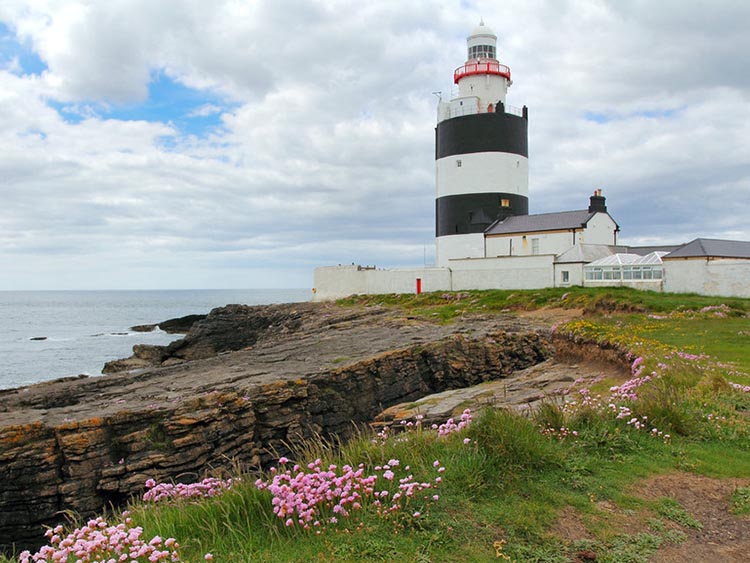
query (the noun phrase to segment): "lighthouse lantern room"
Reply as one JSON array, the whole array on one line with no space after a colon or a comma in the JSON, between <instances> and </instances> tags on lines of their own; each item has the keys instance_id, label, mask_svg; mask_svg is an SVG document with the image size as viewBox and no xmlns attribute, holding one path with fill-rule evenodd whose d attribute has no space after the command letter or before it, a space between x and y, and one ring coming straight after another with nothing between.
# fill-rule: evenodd
<instances>
[{"instance_id":1,"label":"lighthouse lantern room","mask_svg":"<svg viewBox=\"0 0 750 563\"><path fill-rule=\"evenodd\" d=\"M454 80L459 92L448 101L439 101L436 134L436 261L438 266L448 266L451 259L485 257L484 231L494 223L509 216L528 214L528 113L526 108L518 109L506 105L507 90L512 83L510 69L497 60L497 35L481 21L467 39L467 61L454 71Z\"/></svg>"}]
</instances>

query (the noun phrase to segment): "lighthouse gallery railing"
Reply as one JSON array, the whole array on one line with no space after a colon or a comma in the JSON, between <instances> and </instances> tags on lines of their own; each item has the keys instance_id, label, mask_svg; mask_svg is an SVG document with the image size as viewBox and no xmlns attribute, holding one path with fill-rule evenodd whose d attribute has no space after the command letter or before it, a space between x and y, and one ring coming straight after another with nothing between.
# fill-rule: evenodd
<instances>
[{"instance_id":1,"label":"lighthouse gallery railing","mask_svg":"<svg viewBox=\"0 0 750 563\"><path fill-rule=\"evenodd\" d=\"M503 76L509 80L511 77L511 72L509 67L498 62L489 60L472 62L470 62L458 68L454 71L454 83L457 84L460 79L467 76L481 74L493 74Z\"/></svg>"}]
</instances>

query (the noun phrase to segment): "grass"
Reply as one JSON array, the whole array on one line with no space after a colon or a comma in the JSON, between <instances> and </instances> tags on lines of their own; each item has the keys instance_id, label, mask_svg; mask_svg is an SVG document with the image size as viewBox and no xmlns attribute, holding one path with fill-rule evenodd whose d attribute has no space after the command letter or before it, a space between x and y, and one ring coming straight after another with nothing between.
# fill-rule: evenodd
<instances>
[{"instance_id":1,"label":"grass","mask_svg":"<svg viewBox=\"0 0 750 563\"><path fill-rule=\"evenodd\" d=\"M750 514L750 487L738 487L733 492L730 499L731 506L730 511L736 515L746 515Z\"/></svg>"},{"instance_id":2,"label":"grass","mask_svg":"<svg viewBox=\"0 0 750 563\"><path fill-rule=\"evenodd\" d=\"M625 330L695 354L707 354L719 361L734 364L738 371L750 372L750 320L743 316L718 317L706 315L691 319L682 314L671 318L657 319L650 318L645 314L625 316L617 320L618 326Z\"/></svg>"},{"instance_id":3,"label":"grass","mask_svg":"<svg viewBox=\"0 0 750 563\"><path fill-rule=\"evenodd\" d=\"M691 515L675 500L667 497L662 497L658 502L656 506L656 512L668 520L676 523L685 528L696 529L703 529L703 524Z\"/></svg>"},{"instance_id":4,"label":"grass","mask_svg":"<svg viewBox=\"0 0 750 563\"><path fill-rule=\"evenodd\" d=\"M579 400L575 405L548 402L530 416L497 409L483 410L466 429L443 436L418 426L383 440L364 433L344 445L310 441L299 455L301 465L320 457L323 465L361 464L368 474L394 458L417 480L434 483L437 459L445 469L438 487L404 500L402 509L383 517L370 497L361 508L318 534L273 515L271 492L255 487L257 475L241 474L239 483L220 496L197 500L177 500L156 504L135 501L130 508L134 523L143 526L145 537L178 538L181 561L200 561L210 552L216 561L263 562L413 561L418 562L569 562L587 552L603 562L647 562L661 545L685 541L685 532L702 525L671 497L648 502L637 495L639 481L652 475L685 470L715 477L750 478L750 395L731 388L726 380L750 383L744 374L750 367L742 343L750 331L750 301L641 293L625 289L592 290L576 289L521 292L469 292L453 295L373 296L345 300L344 305L401 307L409 315L424 315L448 323L454 316L553 306L587 309L591 316L558 329L572 337L612 344L643 358L643 374L658 370L658 377L637 389L638 398L617 403L632 410L632 418L647 417L648 423L641 429L612 413L606 399ZM574 541L554 531L564 508L578 513L590 539ZM737 487L728 508L737 515L750 513L750 489ZM699 310L724 304L731 308L725 317L714 317L715 310ZM642 522L642 529L632 529L632 521ZM677 350L690 352L694 357L676 355ZM330 507L323 510L327 519L333 515Z\"/></svg>"},{"instance_id":5,"label":"grass","mask_svg":"<svg viewBox=\"0 0 750 563\"><path fill-rule=\"evenodd\" d=\"M689 310L699 310L706 307L724 304L737 311L750 312L750 299L702 296L695 294L672 294L637 290L623 287L601 288L585 288L576 286L568 288L548 288L536 290L496 290L424 293L420 295L398 294L354 296L337 301L341 306L374 306L397 307L412 315L438 319L446 322L458 316L476 313L492 313L539 309L546 307L557 307L569 309L582 309L590 313L603 312L644 312L659 313Z\"/></svg>"}]
</instances>

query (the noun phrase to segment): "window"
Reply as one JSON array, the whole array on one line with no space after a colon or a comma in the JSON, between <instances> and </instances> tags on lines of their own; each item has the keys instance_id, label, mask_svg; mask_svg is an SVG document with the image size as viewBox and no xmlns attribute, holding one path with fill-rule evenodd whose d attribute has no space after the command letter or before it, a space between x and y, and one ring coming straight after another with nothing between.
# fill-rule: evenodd
<instances>
[{"instance_id":1,"label":"window","mask_svg":"<svg viewBox=\"0 0 750 563\"><path fill-rule=\"evenodd\" d=\"M506 207L510 207L510 200L501 198L500 203L501 203L501 207L508 208Z\"/></svg>"},{"instance_id":2,"label":"window","mask_svg":"<svg viewBox=\"0 0 750 563\"><path fill-rule=\"evenodd\" d=\"M461 159L457 159L456 162L456 166L458 167L462 167L462 161Z\"/></svg>"},{"instance_id":3,"label":"window","mask_svg":"<svg viewBox=\"0 0 750 563\"><path fill-rule=\"evenodd\" d=\"M569 283L569 271L561 271L561 282L564 283Z\"/></svg>"},{"instance_id":4,"label":"window","mask_svg":"<svg viewBox=\"0 0 750 563\"><path fill-rule=\"evenodd\" d=\"M616 281L623 280L627 282L637 283L641 281L660 280L664 278L663 267L660 265L605 265L601 266L586 266L584 270L584 276L587 281L597 280L608 281Z\"/></svg>"},{"instance_id":5,"label":"window","mask_svg":"<svg viewBox=\"0 0 750 563\"><path fill-rule=\"evenodd\" d=\"M467 57L471 60L472 59L486 58L495 59L495 47L490 45L477 45L469 48L468 52L469 56Z\"/></svg>"},{"instance_id":6,"label":"window","mask_svg":"<svg viewBox=\"0 0 750 563\"><path fill-rule=\"evenodd\" d=\"M533 238L531 239L532 247L532 254L535 255L539 254L539 239L537 238Z\"/></svg>"}]
</instances>

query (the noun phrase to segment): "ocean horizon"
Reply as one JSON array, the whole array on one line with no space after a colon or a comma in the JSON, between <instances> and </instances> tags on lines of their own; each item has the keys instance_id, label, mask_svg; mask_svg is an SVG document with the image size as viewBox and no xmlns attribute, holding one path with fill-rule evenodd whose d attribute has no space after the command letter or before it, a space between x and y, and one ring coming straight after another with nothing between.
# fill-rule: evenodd
<instances>
[{"instance_id":1,"label":"ocean horizon","mask_svg":"<svg viewBox=\"0 0 750 563\"><path fill-rule=\"evenodd\" d=\"M0 389L9 389L58 378L81 375L98 376L107 361L130 356L134 344L164 345L180 337L158 330L151 332L138 332L130 330L135 325L154 324L191 314L205 314L214 308L230 304L258 305L310 301L310 289L297 289L179 290L64 290L0 291L0 356L3 361L0 367Z\"/></svg>"}]
</instances>

